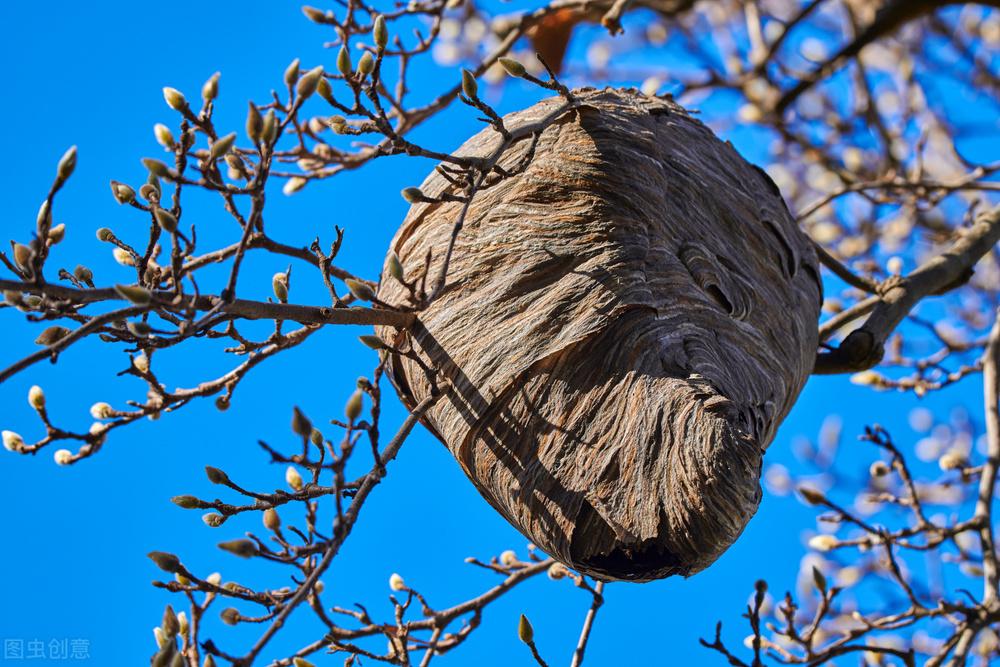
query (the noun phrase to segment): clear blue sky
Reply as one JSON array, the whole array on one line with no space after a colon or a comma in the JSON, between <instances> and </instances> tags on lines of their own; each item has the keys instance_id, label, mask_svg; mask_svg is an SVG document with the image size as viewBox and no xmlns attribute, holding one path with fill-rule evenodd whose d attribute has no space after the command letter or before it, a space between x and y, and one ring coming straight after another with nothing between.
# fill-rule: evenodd
<instances>
[{"instance_id":1,"label":"clear blue sky","mask_svg":"<svg viewBox=\"0 0 1000 667\"><path fill-rule=\"evenodd\" d=\"M230 411L218 414L209 401L115 433L101 454L71 469L54 466L49 450L39 457L0 456L0 501L5 511L0 561L5 603L0 609L0 638L40 639L85 638L95 665L139 664L154 650L152 631L166 603L181 601L148 585L161 575L144 555L154 548L177 552L190 567L251 585L284 586L279 569L226 556L213 545L259 527L257 516L212 530L168 500L181 492L215 497L219 491L204 479L203 465L218 465L244 486L282 487L283 469L269 466L256 441L290 445L288 424L293 404L301 405L317 422L338 416L356 378L371 371L375 357L353 340L363 329L322 331L310 343L263 365L242 384ZM302 17L295 3L177 1L170 3L1 3L0 55L6 63L0 112L5 159L0 162L3 237L26 241L59 157L70 144L79 145L79 166L56 207L56 221L67 223L67 237L51 264L88 264L102 286L128 278L93 232L104 225L127 237L143 234L136 217L114 203L107 186L110 178L137 184L145 175L138 158L161 155L151 127L176 120L161 98L162 85L175 86L195 98L205 78L221 70L219 126L241 130L247 98L264 99L293 57L331 67L334 54L321 48L328 35ZM469 555L485 559L511 547L523 555L525 541L481 499L437 440L418 429L367 506L358 529L326 578L328 600L344 606L363 601L373 613L389 618L387 576L396 571L440 608L465 599L493 585L495 578L461 561ZM705 573L644 585L610 585L588 652L588 664L631 663L655 650L666 664L723 664L696 644L722 618L732 644L747 634L739 614L756 578L765 577L780 591L793 584L814 513L793 498L765 495L760 511L739 542ZM328 242L334 224L348 229L341 264L374 279L393 231L407 210L397 191L420 181L431 163L392 158L285 199L276 188L269 201L268 225L284 240L305 245L318 233ZM565 583L539 578L487 609L483 625L459 652L437 660L446 665L526 665L529 657L514 633L519 612L532 617L540 650L556 665L568 662L589 598ZM81 430L91 423L86 409L98 399L116 404L145 394L137 383L114 377L127 361L122 351L89 343L71 349L56 366L40 365L0 386L0 426L36 438L40 431L24 399L31 384L43 386L54 418ZM789 443L799 434L814 436L829 411L843 415L847 447L865 423L882 422L906 445L917 439L905 422L912 400L892 393L877 396L842 377L811 380L766 458L795 467ZM178 357L169 381L188 385L229 361L207 344ZM447 151L478 128L472 114L462 111L423 129L419 138ZM3 365L32 350L38 327L3 312ZM979 414L979 378L924 402L940 415L963 403ZM242 276L251 293L264 297L280 261L255 256ZM226 224L218 206L206 200L193 203L185 215L199 217L199 232L209 242L213 223ZM292 296L322 304L322 288L299 270ZM285 649L315 638L316 627L292 624L275 647ZM209 634L224 648L247 636L212 619ZM514 91L496 102L503 113L526 103L528 93ZM404 414L395 403L385 413L383 431L391 432ZM751 136L726 137L752 157ZM417 82L437 87L441 80L429 77Z\"/></svg>"}]
</instances>

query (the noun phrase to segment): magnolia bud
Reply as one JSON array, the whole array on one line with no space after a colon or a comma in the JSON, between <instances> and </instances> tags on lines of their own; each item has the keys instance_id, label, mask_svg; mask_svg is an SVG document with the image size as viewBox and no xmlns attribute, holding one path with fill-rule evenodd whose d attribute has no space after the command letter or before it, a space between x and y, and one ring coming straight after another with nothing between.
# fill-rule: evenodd
<instances>
[{"instance_id":1,"label":"magnolia bud","mask_svg":"<svg viewBox=\"0 0 1000 667\"><path fill-rule=\"evenodd\" d=\"M114 236L112 230L106 227L102 227L96 231L96 235L97 239L104 242L108 242L112 240Z\"/></svg>"},{"instance_id":2,"label":"magnolia bud","mask_svg":"<svg viewBox=\"0 0 1000 667\"><path fill-rule=\"evenodd\" d=\"M50 346L55 344L72 332L64 327L56 325L47 328L36 338L34 342L39 345Z\"/></svg>"},{"instance_id":3,"label":"magnolia bud","mask_svg":"<svg viewBox=\"0 0 1000 667\"><path fill-rule=\"evenodd\" d=\"M240 620L240 613L234 608L226 608L221 612L220 617L224 623L231 626L235 626Z\"/></svg>"},{"instance_id":4,"label":"magnolia bud","mask_svg":"<svg viewBox=\"0 0 1000 667\"><path fill-rule=\"evenodd\" d=\"M150 158L142 158L141 162L146 169L153 175L163 178L167 178L171 177L171 172L169 167L162 161Z\"/></svg>"},{"instance_id":5,"label":"magnolia bud","mask_svg":"<svg viewBox=\"0 0 1000 667\"><path fill-rule=\"evenodd\" d=\"M938 464L941 470L945 471L963 468L967 461L967 458L964 452L956 448L949 450L938 459Z\"/></svg>"},{"instance_id":6,"label":"magnolia bud","mask_svg":"<svg viewBox=\"0 0 1000 667\"><path fill-rule=\"evenodd\" d=\"M274 508L270 508L265 510L262 518L264 527L272 531L277 531L280 527L281 523L279 515Z\"/></svg>"},{"instance_id":7,"label":"magnolia bud","mask_svg":"<svg viewBox=\"0 0 1000 667\"><path fill-rule=\"evenodd\" d=\"M318 66L305 73L298 82L296 87L296 91L299 97L304 100L312 95L316 90L319 80L322 76L324 71L322 66Z\"/></svg>"},{"instance_id":8,"label":"magnolia bud","mask_svg":"<svg viewBox=\"0 0 1000 667\"><path fill-rule=\"evenodd\" d=\"M363 394L360 390L356 390L351 396L345 406L345 414L350 422L352 422L358 418L362 412L363 402Z\"/></svg>"},{"instance_id":9,"label":"magnolia bud","mask_svg":"<svg viewBox=\"0 0 1000 667\"><path fill-rule=\"evenodd\" d=\"M147 323L143 321L132 321L127 324L126 328L135 336L139 338L144 338L148 336L152 333L152 327Z\"/></svg>"},{"instance_id":10,"label":"magnolia bud","mask_svg":"<svg viewBox=\"0 0 1000 667\"><path fill-rule=\"evenodd\" d=\"M138 285L125 285L117 284L114 288L117 293L134 304L141 305L145 305L150 303L152 296L150 291Z\"/></svg>"},{"instance_id":11,"label":"magnolia bud","mask_svg":"<svg viewBox=\"0 0 1000 667\"><path fill-rule=\"evenodd\" d=\"M512 550L506 550L502 552L499 559L502 565L509 567L517 563L518 559L516 553Z\"/></svg>"},{"instance_id":12,"label":"magnolia bud","mask_svg":"<svg viewBox=\"0 0 1000 667\"><path fill-rule=\"evenodd\" d=\"M827 581L825 577L822 573L815 565L812 569L813 580L816 587L821 593L825 593L827 589Z\"/></svg>"},{"instance_id":13,"label":"magnolia bud","mask_svg":"<svg viewBox=\"0 0 1000 667\"><path fill-rule=\"evenodd\" d=\"M135 368L141 372L145 373L149 371L149 359L145 353L141 353L132 360Z\"/></svg>"},{"instance_id":14,"label":"magnolia bud","mask_svg":"<svg viewBox=\"0 0 1000 667\"><path fill-rule=\"evenodd\" d=\"M171 87L163 87L163 95L166 102L172 109L180 111L184 109L187 105L186 99L180 91Z\"/></svg>"},{"instance_id":15,"label":"magnolia bud","mask_svg":"<svg viewBox=\"0 0 1000 667\"><path fill-rule=\"evenodd\" d=\"M52 245L60 243L63 239L65 235L65 224L61 223L52 227L48 232L47 237L48 244Z\"/></svg>"},{"instance_id":16,"label":"magnolia bud","mask_svg":"<svg viewBox=\"0 0 1000 667\"><path fill-rule=\"evenodd\" d=\"M478 93L478 84L474 75L468 69L462 69L462 89L464 93L468 98L473 99L477 97Z\"/></svg>"},{"instance_id":17,"label":"magnolia bud","mask_svg":"<svg viewBox=\"0 0 1000 667\"><path fill-rule=\"evenodd\" d=\"M293 660L293 667L315 667L314 663L311 662L300 657L294 657Z\"/></svg>"},{"instance_id":18,"label":"magnolia bud","mask_svg":"<svg viewBox=\"0 0 1000 667\"><path fill-rule=\"evenodd\" d=\"M408 202L412 204L424 201L425 197L421 189L413 186L402 189L401 193L402 197Z\"/></svg>"},{"instance_id":19,"label":"magnolia bud","mask_svg":"<svg viewBox=\"0 0 1000 667\"><path fill-rule=\"evenodd\" d=\"M57 183L62 183L71 176L75 168L77 159L77 147L72 145L66 152L59 161L57 168Z\"/></svg>"},{"instance_id":20,"label":"magnolia bud","mask_svg":"<svg viewBox=\"0 0 1000 667\"><path fill-rule=\"evenodd\" d=\"M870 465L869 472L870 476L875 477L881 477L886 475L890 472L890 468L884 461L875 461Z\"/></svg>"},{"instance_id":21,"label":"magnolia bud","mask_svg":"<svg viewBox=\"0 0 1000 667\"><path fill-rule=\"evenodd\" d=\"M376 46L379 50L385 49L389 40L389 35L384 16L380 15L375 18L373 29L373 39Z\"/></svg>"},{"instance_id":22,"label":"magnolia bud","mask_svg":"<svg viewBox=\"0 0 1000 667\"><path fill-rule=\"evenodd\" d=\"M248 136L253 142L258 143L261 137L263 122L262 116L256 106L251 102L249 106L246 124L246 131Z\"/></svg>"},{"instance_id":23,"label":"magnolia bud","mask_svg":"<svg viewBox=\"0 0 1000 667\"><path fill-rule=\"evenodd\" d=\"M392 277L401 282L404 280L404 270L396 252L390 252L387 263L389 272Z\"/></svg>"},{"instance_id":24,"label":"magnolia bud","mask_svg":"<svg viewBox=\"0 0 1000 667\"><path fill-rule=\"evenodd\" d=\"M258 548L256 543L248 539L238 539L220 543L216 546L226 551L242 558L249 558L258 554Z\"/></svg>"},{"instance_id":25,"label":"magnolia bud","mask_svg":"<svg viewBox=\"0 0 1000 667\"><path fill-rule=\"evenodd\" d=\"M77 265L72 274L80 281L84 283L91 284L93 281L93 274L90 269L82 265Z\"/></svg>"},{"instance_id":26,"label":"magnolia bud","mask_svg":"<svg viewBox=\"0 0 1000 667\"><path fill-rule=\"evenodd\" d=\"M299 177L291 177L285 184L282 189L282 193L289 196L303 189L308 182L307 179Z\"/></svg>"},{"instance_id":27,"label":"magnolia bud","mask_svg":"<svg viewBox=\"0 0 1000 667\"><path fill-rule=\"evenodd\" d=\"M149 183L142 185L139 191L140 196L147 200L149 202L154 204L159 202L160 196L160 189L152 184Z\"/></svg>"},{"instance_id":28,"label":"magnolia bud","mask_svg":"<svg viewBox=\"0 0 1000 667\"><path fill-rule=\"evenodd\" d=\"M568 573L566 566L561 563L555 562L547 569L547 576L552 580L556 580L563 579Z\"/></svg>"},{"instance_id":29,"label":"magnolia bud","mask_svg":"<svg viewBox=\"0 0 1000 667\"><path fill-rule=\"evenodd\" d=\"M359 300L368 301L375 299L375 293L368 284L358 280L347 278L344 282L353 296Z\"/></svg>"},{"instance_id":30,"label":"magnolia bud","mask_svg":"<svg viewBox=\"0 0 1000 667\"><path fill-rule=\"evenodd\" d=\"M199 509L203 507L204 503L196 497L192 495L179 495L171 498L171 502L183 509Z\"/></svg>"},{"instance_id":31,"label":"magnolia bud","mask_svg":"<svg viewBox=\"0 0 1000 667\"><path fill-rule=\"evenodd\" d=\"M357 71L359 77L364 77L369 75L374 71L375 65L374 59L371 53L367 51L365 51L359 61Z\"/></svg>"},{"instance_id":32,"label":"magnolia bud","mask_svg":"<svg viewBox=\"0 0 1000 667\"><path fill-rule=\"evenodd\" d=\"M518 628L518 636L521 641L526 644L532 644L534 635L532 626L527 618L524 614L521 614L519 619Z\"/></svg>"},{"instance_id":33,"label":"magnolia bud","mask_svg":"<svg viewBox=\"0 0 1000 667\"><path fill-rule=\"evenodd\" d=\"M28 271L31 267L31 261L35 253L33 251L29 246L23 244L15 243L13 247L13 254L15 262L22 270Z\"/></svg>"},{"instance_id":34,"label":"magnolia bud","mask_svg":"<svg viewBox=\"0 0 1000 667\"><path fill-rule=\"evenodd\" d=\"M287 303L289 287L289 275L284 272L275 273L272 279L272 287L275 297L282 303Z\"/></svg>"},{"instance_id":35,"label":"magnolia bud","mask_svg":"<svg viewBox=\"0 0 1000 667\"><path fill-rule=\"evenodd\" d=\"M207 513L202 516L203 521L208 527L215 528L221 526L226 521L226 517L217 513Z\"/></svg>"},{"instance_id":36,"label":"magnolia bud","mask_svg":"<svg viewBox=\"0 0 1000 667\"><path fill-rule=\"evenodd\" d=\"M205 469L206 474L210 482L214 484L227 484L229 481L228 475L220 469L210 466L206 466Z\"/></svg>"},{"instance_id":37,"label":"magnolia bud","mask_svg":"<svg viewBox=\"0 0 1000 667\"><path fill-rule=\"evenodd\" d=\"M176 231L178 222L176 217L168 210L157 206L154 210L154 217L159 226L167 233L172 233Z\"/></svg>"},{"instance_id":38,"label":"magnolia bud","mask_svg":"<svg viewBox=\"0 0 1000 667\"><path fill-rule=\"evenodd\" d=\"M203 100L207 103L215 99L218 93L218 84L220 76L220 72L216 72L207 79L202 88L201 93Z\"/></svg>"},{"instance_id":39,"label":"magnolia bud","mask_svg":"<svg viewBox=\"0 0 1000 667\"><path fill-rule=\"evenodd\" d=\"M293 418L291 424L293 432L303 437L311 435L312 429L312 425L309 419L302 413L298 407L293 407Z\"/></svg>"},{"instance_id":40,"label":"magnolia bud","mask_svg":"<svg viewBox=\"0 0 1000 667\"><path fill-rule=\"evenodd\" d=\"M312 21L318 23L324 23L326 18L324 12L316 8L309 6L303 6L302 10L305 16Z\"/></svg>"},{"instance_id":41,"label":"magnolia bud","mask_svg":"<svg viewBox=\"0 0 1000 667\"><path fill-rule=\"evenodd\" d=\"M265 115L263 119L262 132L262 140L268 144L273 144L278 136L279 126L274 110L270 109Z\"/></svg>"},{"instance_id":42,"label":"magnolia bud","mask_svg":"<svg viewBox=\"0 0 1000 667\"><path fill-rule=\"evenodd\" d=\"M809 540L808 545L811 548L817 551L826 552L834 548L838 545L838 540L832 535L823 534L815 536Z\"/></svg>"},{"instance_id":43,"label":"magnolia bud","mask_svg":"<svg viewBox=\"0 0 1000 667\"><path fill-rule=\"evenodd\" d=\"M798 489L800 493L806 502L812 505L818 505L824 503L826 500L825 496L819 491L813 488L803 486Z\"/></svg>"},{"instance_id":44,"label":"magnolia bud","mask_svg":"<svg viewBox=\"0 0 1000 667\"><path fill-rule=\"evenodd\" d=\"M345 43L339 50L337 58L337 67L339 72L345 77L350 77L353 68L349 51Z\"/></svg>"},{"instance_id":45,"label":"magnolia bud","mask_svg":"<svg viewBox=\"0 0 1000 667\"><path fill-rule=\"evenodd\" d=\"M178 623L178 632L183 636L187 634L189 628L189 624L185 611L180 611L182 612L177 612L176 616Z\"/></svg>"},{"instance_id":46,"label":"magnolia bud","mask_svg":"<svg viewBox=\"0 0 1000 667\"><path fill-rule=\"evenodd\" d=\"M36 410L42 410L45 406L45 396L42 388L37 385L35 385L30 388L28 395L28 401L30 406Z\"/></svg>"},{"instance_id":47,"label":"magnolia bud","mask_svg":"<svg viewBox=\"0 0 1000 667\"><path fill-rule=\"evenodd\" d=\"M318 94L331 105L335 105L336 101L333 95L332 87L329 82L325 77L321 77L318 82L317 89Z\"/></svg>"},{"instance_id":48,"label":"magnolia bud","mask_svg":"<svg viewBox=\"0 0 1000 667\"><path fill-rule=\"evenodd\" d=\"M209 151L209 160L214 161L219 159L229 153L233 146L236 138L236 133L233 132L215 141L212 145Z\"/></svg>"},{"instance_id":49,"label":"magnolia bud","mask_svg":"<svg viewBox=\"0 0 1000 667\"><path fill-rule=\"evenodd\" d=\"M160 123L154 124L154 135L158 143L160 143L165 149L172 149L175 144L175 140L171 132L167 126Z\"/></svg>"},{"instance_id":50,"label":"magnolia bud","mask_svg":"<svg viewBox=\"0 0 1000 667\"><path fill-rule=\"evenodd\" d=\"M114 411L111 405L105 402L97 402L91 406L90 411L92 418L100 420L101 419L110 419L113 415Z\"/></svg>"},{"instance_id":51,"label":"magnolia bud","mask_svg":"<svg viewBox=\"0 0 1000 667\"><path fill-rule=\"evenodd\" d=\"M378 350L387 349L388 346L376 335L363 335L358 337L359 341L368 347L374 350Z\"/></svg>"},{"instance_id":52,"label":"magnolia bud","mask_svg":"<svg viewBox=\"0 0 1000 667\"><path fill-rule=\"evenodd\" d=\"M518 61L514 59L505 57L498 60L501 65L507 73L509 75L516 78L524 77L526 74L526 67Z\"/></svg>"},{"instance_id":53,"label":"magnolia bud","mask_svg":"<svg viewBox=\"0 0 1000 667\"><path fill-rule=\"evenodd\" d=\"M153 551L146 555L161 569L170 573L177 573L181 568L181 564L177 556L168 552Z\"/></svg>"},{"instance_id":54,"label":"magnolia bud","mask_svg":"<svg viewBox=\"0 0 1000 667\"><path fill-rule=\"evenodd\" d=\"M304 483L302 478L297 469L290 465L286 470L285 479L290 488L297 492L302 490Z\"/></svg>"},{"instance_id":55,"label":"magnolia bud","mask_svg":"<svg viewBox=\"0 0 1000 667\"><path fill-rule=\"evenodd\" d=\"M116 262L123 266L135 266L135 259L131 253L124 249L116 246L112 252Z\"/></svg>"},{"instance_id":56,"label":"magnolia bud","mask_svg":"<svg viewBox=\"0 0 1000 667\"><path fill-rule=\"evenodd\" d=\"M389 583L390 589L397 592L406 590L405 580L397 573L392 573L389 579Z\"/></svg>"},{"instance_id":57,"label":"magnolia bud","mask_svg":"<svg viewBox=\"0 0 1000 667\"><path fill-rule=\"evenodd\" d=\"M133 188L125 184L112 180L111 183L111 188L116 201L120 204L132 203L135 199L135 192Z\"/></svg>"},{"instance_id":58,"label":"magnolia bud","mask_svg":"<svg viewBox=\"0 0 1000 667\"><path fill-rule=\"evenodd\" d=\"M22 437L18 433L7 430L1 432L3 445L8 451L17 452L23 448L25 443Z\"/></svg>"},{"instance_id":59,"label":"magnolia bud","mask_svg":"<svg viewBox=\"0 0 1000 667\"><path fill-rule=\"evenodd\" d=\"M295 84L299 77L300 69L300 61L297 57L289 64L284 73L284 81L286 86L290 87Z\"/></svg>"}]
</instances>

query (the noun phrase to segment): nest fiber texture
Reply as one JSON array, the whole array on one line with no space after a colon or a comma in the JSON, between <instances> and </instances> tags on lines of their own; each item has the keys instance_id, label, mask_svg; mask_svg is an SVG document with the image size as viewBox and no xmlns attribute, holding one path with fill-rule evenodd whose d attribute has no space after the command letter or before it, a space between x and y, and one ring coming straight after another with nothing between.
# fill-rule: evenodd
<instances>
[{"instance_id":1,"label":"nest fiber texture","mask_svg":"<svg viewBox=\"0 0 1000 667\"><path fill-rule=\"evenodd\" d=\"M598 578L641 581L704 570L734 542L759 506L762 455L810 374L816 349L821 288L814 251L789 214L771 180L673 102L628 90L576 90L580 105L543 131L527 169L476 194L457 242L444 289L404 338L388 327L378 330L384 339L412 349L451 383L446 394L426 415L424 423L446 445L483 496L531 541L567 565ZM428 282L435 280L461 203L414 204L392 243L412 279L425 271L425 255L432 253ZM389 371L404 402L412 407L431 392L424 370L412 360L393 352ZM562 103L552 98L504 119L510 129L541 119ZM486 156L498 145L500 135L488 128L467 141L457 154ZM406 290L385 271L378 296L389 303L406 303ZM460 192L439 174L431 174L421 187L428 196ZM511 145L499 164L513 170L531 147L529 138Z\"/></svg>"}]
</instances>

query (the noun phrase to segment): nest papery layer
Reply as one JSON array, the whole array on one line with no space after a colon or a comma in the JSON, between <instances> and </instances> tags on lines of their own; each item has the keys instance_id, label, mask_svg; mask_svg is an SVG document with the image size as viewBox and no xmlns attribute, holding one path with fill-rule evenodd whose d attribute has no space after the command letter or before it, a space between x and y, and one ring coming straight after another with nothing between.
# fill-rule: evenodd
<instances>
[{"instance_id":1,"label":"nest papery layer","mask_svg":"<svg viewBox=\"0 0 1000 667\"><path fill-rule=\"evenodd\" d=\"M573 568L602 579L644 580L697 572L712 563L739 535L759 505L761 458L810 373L815 355L821 290L815 253L767 176L673 102L625 90L575 90L579 104L543 131L526 169L475 194L455 246L445 287L404 337L390 327L378 329L383 339L412 349L450 383L447 393L426 415L424 423L448 448L486 500L535 544ZM410 278L436 277L462 203L414 204L392 243ZM390 374L404 403L412 407L432 391L424 370L410 358L391 353ZM486 156L500 144L500 135L489 128L467 141L456 154ZM511 130L544 117L562 102L554 98L504 118ZM384 271L378 297L391 304L406 304L407 291ZM462 193L439 174L431 174L421 187L428 196ZM511 145L500 162L511 169L529 152L530 138Z\"/></svg>"}]
</instances>

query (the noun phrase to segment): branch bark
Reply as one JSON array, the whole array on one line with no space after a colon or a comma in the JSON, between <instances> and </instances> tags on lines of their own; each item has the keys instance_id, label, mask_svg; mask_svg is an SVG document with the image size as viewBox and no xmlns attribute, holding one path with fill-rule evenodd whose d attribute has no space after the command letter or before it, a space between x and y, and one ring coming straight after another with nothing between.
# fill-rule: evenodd
<instances>
[{"instance_id":1,"label":"branch bark","mask_svg":"<svg viewBox=\"0 0 1000 667\"><path fill-rule=\"evenodd\" d=\"M928 296L941 293L965 281L976 262L1000 240L1000 205L979 216L974 224L944 252L923 264L906 277L884 286L880 300L864 324L849 335L838 348L817 354L813 374L829 374L855 372L871 368L880 362L884 354L884 345L893 331L919 301Z\"/></svg>"}]
</instances>

